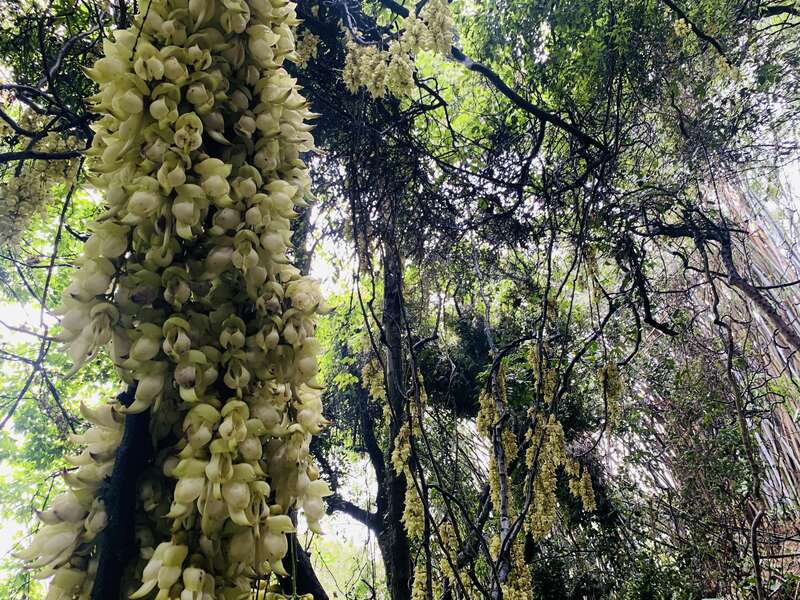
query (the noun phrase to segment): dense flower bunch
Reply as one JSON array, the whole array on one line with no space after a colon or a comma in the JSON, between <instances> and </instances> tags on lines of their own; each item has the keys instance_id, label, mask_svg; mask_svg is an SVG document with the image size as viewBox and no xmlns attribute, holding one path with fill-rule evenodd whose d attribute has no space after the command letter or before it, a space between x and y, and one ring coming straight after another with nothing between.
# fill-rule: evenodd
<instances>
[{"instance_id":1,"label":"dense flower bunch","mask_svg":"<svg viewBox=\"0 0 800 600\"><path fill-rule=\"evenodd\" d=\"M519 537L514 543L511 552L511 575L503 585L503 598L510 600L533 600L534 596L534 588L530 570L524 556L524 538Z\"/></svg>"},{"instance_id":2,"label":"dense flower bunch","mask_svg":"<svg viewBox=\"0 0 800 600\"><path fill-rule=\"evenodd\" d=\"M297 41L296 52L298 56L296 63L299 68L305 68L310 60L318 58L318 50L320 42L320 38L311 32L306 31Z\"/></svg>"},{"instance_id":3,"label":"dense flower bunch","mask_svg":"<svg viewBox=\"0 0 800 600\"><path fill-rule=\"evenodd\" d=\"M567 454L565 437L562 425L552 414L548 417L534 413L532 417L535 425L528 433L528 449L525 457L527 466L532 470L536 467L533 485L533 495L532 510L526 515L525 528L537 541L548 535L556 518L557 502L556 492L558 468L562 467L569 480L569 488L574 497L581 500L585 511L592 511L596 508L594 494L589 472ZM535 431L543 436L538 456L536 451L537 445Z\"/></svg>"},{"instance_id":4,"label":"dense flower bunch","mask_svg":"<svg viewBox=\"0 0 800 600\"><path fill-rule=\"evenodd\" d=\"M461 545L458 538L454 524L450 521L446 519L437 525L435 521L432 523L432 527L438 527L439 536L443 542L442 554L438 558L438 567L442 573L442 581L447 582L450 589L459 589L464 591L461 597L466 598L480 597L480 594L470 577L463 575L457 575L456 570L452 567L457 567L457 562L448 559L444 554L444 551L452 557L458 556ZM417 585L416 577L413 584ZM437 598L442 596L433 595Z\"/></svg>"},{"instance_id":5,"label":"dense flower bunch","mask_svg":"<svg viewBox=\"0 0 800 600\"><path fill-rule=\"evenodd\" d=\"M557 504L556 492L557 480L557 469L566 463L564 435L563 429L560 422L551 414L548 420L537 416L537 431L543 431L543 436L533 488L534 492L532 509L526 517L525 525L528 532L537 540L544 538L550 531L555 520ZM533 468L536 455L535 442L530 445L526 457L529 468Z\"/></svg>"},{"instance_id":6,"label":"dense flower bunch","mask_svg":"<svg viewBox=\"0 0 800 600\"><path fill-rule=\"evenodd\" d=\"M420 13L420 19L426 29L419 25L419 19L415 26L415 37L428 45L430 49L446 56L450 51L453 37L454 25L454 20L447 0L430 0L424 7Z\"/></svg>"},{"instance_id":7,"label":"dense flower bunch","mask_svg":"<svg viewBox=\"0 0 800 600\"><path fill-rule=\"evenodd\" d=\"M404 511L401 520L410 540L421 540L424 536L424 525L425 515L423 503L419 493L412 469L412 464L410 460L413 440L421 438L422 430L422 421L427 405L427 396L421 376L417 375L417 381L419 396L419 401L412 397L408 404L408 421L403 423L394 439L391 457L391 464L393 469L399 476L404 478L406 483L406 490L404 500Z\"/></svg>"},{"instance_id":8,"label":"dense flower bunch","mask_svg":"<svg viewBox=\"0 0 800 600\"><path fill-rule=\"evenodd\" d=\"M54 187L73 181L77 175L78 159L59 161L28 160L18 164L13 175L0 183L0 246L9 246L15 243L27 229L32 218L46 207L52 197ZM38 140L34 149L41 152L58 152L77 149L78 145L76 140L62 137L54 133L50 133ZM45 118L29 111L23 111L18 123L27 129L36 130L43 128L46 123ZM0 139L14 139L13 130L5 121L0 120Z\"/></svg>"},{"instance_id":9,"label":"dense flower bunch","mask_svg":"<svg viewBox=\"0 0 800 600\"><path fill-rule=\"evenodd\" d=\"M85 445L81 455L66 457L77 468L63 472L68 491L57 496L46 510L37 514L43 524L27 549L16 555L30 562L32 568L45 567L40 576L45 577L54 575L49 588L48 600L65 600L75 598L88 598L91 591L93 575L98 563L91 552L91 547L107 522L105 507L98 494L104 479L111 474L114 463L114 456L121 440L123 431L123 417L111 404L94 409L82 404L80 413L92 425L84 434L73 436L73 441Z\"/></svg>"},{"instance_id":10,"label":"dense flower bunch","mask_svg":"<svg viewBox=\"0 0 800 600\"><path fill-rule=\"evenodd\" d=\"M427 600L429 597L427 593L428 581L428 577L426 569L426 565L424 560L418 559L415 564L411 595L411 600ZM432 577L431 582L432 598L443 598L443 589L439 579Z\"/></svg>"},{"instance_id":11,"label":"dense flower bunch","mask_svg":"<svg viewBox=\"0 0 800 600\"><path fill-rule=\"evenodd\" d=\"M378 360L373 358L365 363L362 369L362 384L367 391L370 398L382 404L387 411L389 405L386 401L386 391L384 385L384 374L381 364ZM387 418L390 413L388 411Z\"/></svg>"},{"instance_id":12,"label":"dense flower bunch","mask_svg":"<svg viewBox=\"0 0 800 600\"><path fill-rule=\"evenodd\" d=\"M250 598L253 579L287 572L282 562L294 527L289 510L302 507L311 530L318 532L328 488L309 458L309 440L325 426L317 381L319 344L314 336L317 313L323 311L319 288L289 263L291 220L307 196L310 180L300 154L313 149L308 105L282 64L295 59L295 4L282 0L154 0L144 5L131 30L118 31L104 45L104 55L88 73L100 86L93 105L103 116L94 126L96 134L90 154L97 187L105 190L108 209L92 226L79 271L63 296L62 323L75 368L107 344L123 380L135 386L135 399L129 407L107 406L87 416L94 426L77 440L88 447L67 479L70 491L54 502L54 513L24 557L56 574L49 598L87 597L96 558L93 543L103 524L102 502L97 499L98 486L111 469L120 437L120 414L150 410L158 466L142 480L138 528L141 556L127 575L133 598L200 600Z\"/></svg>"},{"instance_id":13,"label":"dense flower bunch","mask_svg":"<svg viewBox=\"0 0 800 600\"><path fill-rule=\"evenodd\" d=\"M542 398L547 405L551 404L555 396L557 377L556 369L551 364L552 360L547 357L550 353L550 348L544 343L541 354L538 347L534 345L531 349L528 356L532 369L535 385L541 385Z\"/></svg>"},{"instance_id":14,"label":"dense flower bunch","mask_svg":"<svg viewBox=\"0 0 800 600\"><path fill-rule=\"evenodd\" d=\"M342 77L351 94L364 87L373 98L381 98L388 92L398 97L410 94L414 87L414 56L423 51L432 51L444 56L449 55L454 33L454 22L447 0L430 0L418 15L412 14L404 20L403 31L399 38L389 42L386 51L375 46L362 45L352 40L348 41L346 59Z\"/></svg>"},{"instance_id":15,"label":"dense flower bunch","mask_svg":"<svg viewBox=\"0 0 800 600\"><path fill-rule=\"evenodd\" d=\"M582 468L576 461L568 459L565 469L570 476L569 487L570 491L574 497L581 500L584 510L588 512L594 512L597 508L596 501L590 473L587 468Z\"/></svg>"}]
</instances>

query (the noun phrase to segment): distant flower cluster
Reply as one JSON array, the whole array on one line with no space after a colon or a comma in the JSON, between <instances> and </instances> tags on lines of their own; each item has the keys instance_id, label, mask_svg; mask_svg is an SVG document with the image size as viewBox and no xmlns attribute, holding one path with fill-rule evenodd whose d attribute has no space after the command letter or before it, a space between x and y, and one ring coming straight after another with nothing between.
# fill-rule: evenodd
<instances>
[{"instance_id":1,"label":"distant flower cluster","mask_svg":"<svg viewBox=\"0 0 800 600\"><path fill-rule=\"evenodd\" d=\"M428 50L444 55L449 54L454 34L454 21L447 0L432 0L427 3L418 16L412 14L404 20L404 29L399 38L390 42L387 50L382 50L375 46L359 44L352 40L348 42L346 59L342 77L346 86L353 93L364 87L373 98L381 98L388 92L398 97L411 93L414 86L414 57L418 52Z\"/></svg>"},{"instance_id":2,"label":"distant flower cluster","mask_svg":"<svg viewBox=\"0 0 800 600\"><path fill-rule=\"evenodd\" d=\"M44 210L53 201L55 188L73 181L77 174L78 158L66 160L50 161L29 159L19 163L19 172L11 172L0 185L0 246L8 246L14 244L27 229L32 218ZM77 142L73 139L65 138L55 133L50 133L36 142L35 151L47 154L77 149ZM40 130L46 125L44 118L29 111L24 111L18 124L31 132ZM0 119L0 138L10 137L14 133L9 124Z\"/></svg>"}]
</instances>

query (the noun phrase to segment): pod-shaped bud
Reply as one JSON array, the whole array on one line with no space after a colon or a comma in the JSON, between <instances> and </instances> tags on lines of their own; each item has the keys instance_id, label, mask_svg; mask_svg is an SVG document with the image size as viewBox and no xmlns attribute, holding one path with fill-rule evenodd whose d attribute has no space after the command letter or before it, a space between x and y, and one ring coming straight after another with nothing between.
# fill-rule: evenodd
<instances>
[{"instance_id":1,"label":"pod-shaped bud","mask_svg":"<svg viewBox=\"0 0 800 600\"><path fill-rule=\"evenodd\" d=\"M141 113L143 109L142 95L136 89L130 89L115 95L112 104L113 109L124 118L130 115Z\"/></svg>"},{"instance_id":2,"label":"pod-shaped bud","mask_svg":"<svg viewBox=\"0 0 800 600\"><path fill-rule=\"evenodd\" d=\"M87 516L84 522L84 541L92 541L106 526L108 517L104 504L99 498L95 498L90 512Z\"/></svg>"},{"instance_id":3,"label":"pod-shaped bud","mask_svg":"<svg viewBox=\"0 0 800 600\"><path fill-rule=\"evenodd\" d=\"M176 146L186 152L196 150L202 143L202 137L203 127L202 122L198 115L191 113L185 113L180 116L175 123L175 131L174 142Z\"/></svg>"},{"instance_id":4,"label":"pod-shaped bud","mask_svg":"<svg viewBox=\"0 0 800 600\"><path fill-rule=\"evenodd\" d=\"M263 447L260 440L256 437L248 437L238 445L238 451L242 458L249 461L257 461L261 459L263 451Z\"/></svg>"},{"instance_id":5,"label":"pod-shaped bud","mask_svg":"<svg viewBox=\"0 0 800 600\"><path fill-rule=\"evenodd\" d=\"M245 367L244 361L234 356L229 362L223 380L227 387L237 391L237 395L242 395L242 391L247 387L251 379L251 375L250 370Z\"/></svg>"},{"instance_id":6,"label":"pod-shaped bud","mask_svg":"<svg viewBox=\"0 0 800 600\"><path fill-rule=\"evenodd\" d=\"M198 29L214 16L215 8L215 0L189 0L189 14L193 21L195 28Z\"/></svg>"},{"instance_id":7,"label":"pod-shaped bud","mask_svg":"<svg viewBox=\"0 0 800 600\"><path fill-rule=\"evenodd\" d=\"M123 409L123 412L130 413L136 413L141 412L149 408L153 403L157 401L161 394L165 383L165 374L166 364L152 361L142 366L135 393L135 401L129 406Z\"/></svg>"},{"instance_id":8,"label":"pod-shaped bud","mask_svg":"<svg viewBox=\"0 0 800 600\"><path fill-rule=\"evenodd\" d=\"M57 496L47 510L43 511L37 511L37 516L39 520L46 524L53 525L64 522L77 523L83 520L88 513L88 509L78 498L73 492L67 491Z\"/></svg>"},{"instance_id":9,"label":"pod-shaped bud","mask_svg":"<svg viewBox=\"0 0 800 600\"><path fill-rule=\"evenodd\" d=\"M227 505L230 517L236 525L245 526L252 525L245 512L249 506L251 498L249 486L246 482L231 481L222 485L222 496Z\"/></svg>"},{"instance_id":10,"label":"pod-shaped bud","mask_svg":"<svg viewBox=\"0 0 800 600\"><path fill-rule=\"evenodd\" d=\"M161 166L158 171L157 176L159 182L166 193L170 192L175 188L184 184L186 180L186 176L185 171L181 164L175 159L170 160L169 157Z\"/></svg>"},{"instance_id":11,"label":"pod-shaped bud","mask_svg":"<svg viewBox=\"0 0 800 600\"><path fill-rule=\"evenodd\" d=\"M282 561L288 550L288 541L286 537L286 533L292 533L296 530L289 516L279 514L274 516L269 516L266 520L266 527L261 539L262 548L267 559L271 566L273 571L279 575L284 577L288 576L283 566Z\"/></svg>"},{"instance_id":12,"label":"pod-shaped bud","mask_svg":"<svg viewBox=\"0 0 800 600\"><path fill-rule=\"evenodd\" d=\"M226 270L232 263L233 248L229 246L216 246L210 251L206 261L206 272L203 274L211 280Z\"/></svg>"},{"instance_id":13,"label":"pod-shaped bud","mask_svg":"<svg viewBox=\"0 0 800 600\"><path fill-rule=\"evenodd\" d=\"M223 328L220 334L219 339L220 345L225 349L234 349L243 348L245 341L245 324L239 317L232 315L223 322Z\"/></svg>"},{"instance_id":14,"label":"pod-shaped bud","mask_svg":"<svg viewBox=\"0 0 800 600\"><path fill-rule=\"evenodd\" d=\"M239 211L229 207L220 210L215 214L213 222L215 227L219 228L219 234L223 233L228 230L234 230L238 228L241 223L241 215Z\"/></svg>"},{"instance_id":15,"label":"pod-shaped bud","mask_svg":"<svg viewBox=\"0 0 800 600\"><path fill-rule=\"evenodd\" d=\"M30 568L36 568L46 566L57 568L63 565L67 560L80 541L80 535L83 528L82 522L74 523L65 522L43 527L37 532L28 548L14 553L16 557L30 562Z\"/></svg>"},{"instance_id":16,"label":"pod-shaped bud","mask_svg":"<svg viewBox=\"0 0 800 600\"><path fill-rule=\"evenodd\" d=\"M256 541L254 536L252 527L247 527L233 536L228 543L229 560L233 563L253 564L254 560L254 556L256 548Z\"/></svg>"},{"instance_id":17,"label":"pod-shaped bud","mask_svg":"<svg viewBox=\"0 0 800 600\"><path fill-rule=\"evenodd\" d=\"M198 597L197 593L205 591L206 587L204 584L205 580L210 577L204 570L192 567L183 570L182 578L185 591L196 593L191 598L194 600Z\"/></svg>"},{"instance_id":18,"label":"pod-shaped bud","mask_svg":"<svg viewBox=\"0 0 800 600\"><path fill-rule=\"evenodd\" d=\"M90 456L97 458L108 459L112 458L122 437L120 429L111 429L93 426L81 434L70 434L70 439L73 443L85 445Z\"/></svg>"},{"instance_id":19,"label":"pod-shaped bud","mask_svg":"<svg viewBox=\"0 0 800 600\"><path fill-rule=\"evenodd\" d=\"M157 193L149 191L135 191L130 197L127 204L127 210L137 217L144 218L148 217L156 211L160 207L161 199Z\"/></svg>"},{"instance_id":20,"label":"pod-shaped bud","mask_svg":"<svg viewBox=\"0 0 800 600\"><path fill-rule=\"evenodd\" d=\"M218 484L230 480L233 475L233 471L232 460L230 454L217 447L212 442L212 456L205 468L205 473L208 480L214 484ZM219 494L215 493L218 498L221 498L221 489Z\"/></svg>"},{"instance_id":21,"label":"pod-shaped bud","mask_svg":"<svg viewBox=\"0 0 800 600\"><path fill-rule=\"evenodd\" d=\"M166 320L162 327L162 331L164 335L163 346L164 352L171 358L176 361L180 359L180 357L191 349L191 340L189 336L190 326L189 322L179 316L173 316Z\"/></svg>"},{"instance_id":22,"label":"pod-shaped bud","mask_svg":"<svg viewBox=\"0 0 800 600\"><path fill-rule=\"evenodd\" d=\"M169 541L159 544L143 571L142 576L143 583L140 588L129 596L133 600L145 597L158 586L160 592L169 590L180 577L182 564L188 554L188 547L184 545L176 545ZM161 598L169 598L165 594Z\"/></svg>"},{"instance_id":23,"label":"pod-shaped bud","mask_svg":"<svg viewBox=\"0 0 800 600\"><path fill-rule=\"evenodd\" d=\"M221 414L223 418L218 430L220 437L228 442L230 448L236 447L241 442L245 440L247 436L247 427L246 422L250 415L248 406L245 402L233 399L228 401L222 409Z\"/></svg>"},{"instance_id":24,"label":"pod-shaped bud","mask_svg":"<svg viewBox=\"0 0 800 600\"><path fill-rule=\"evenodd\" d=\"M141 335L132 345L130 351L130 358L142 362L151 360L157 355L160 349L162 336L160 327L151 323L143 323L137 328Z\"/></svg>"},{"instance_id":25,"label":"pod-shaped bud","mask_svg":"<svg viewBox=\"0 0 800 600\"><path fill-rule=\"evenodd\" d=\"M112 263L105 258L95 258L84 261L72 282L65 290L65 296L86 302L98 295L103 294L107 291L116 269Z\"/></svg>"},{"instance_id":26,"label":"pod-shaped bud","mask_svg":"<svg viewBox=\"0 0 800 600\"><path fill-rule=\"evenodd\" d=\"M49 585L48 594L46 600L68 600L72 598L79 597L81 591L87 578L87 572L81 569L66 567L67 566L57 569Z\"/></svg>"},{"instance_id":27,"label":"pod-shaped bud","mask_svg":"<svg viewBox=\"0 0 800 600\"><path fill-rule=\"evenodd\" d=\"M310 529L316 533L322 533L318 523L325 513L325 505L322 499L333 494L328 485L325 481L318 479L308 484L303 501L303 509L306 515Z\"/></svg>"},{"instance_id":28,"label":"pod-shaped bud","mask_svg":"<svg viewBox=\"0 0 800 600\"><path fill-rule=\"evenodd\" d=\"M95 407L91 407L81 401L80 408L81 415L88 421L95 425L113 429L121 429L123 419L121 415L115 410L113 405L109 404L101 404Z\"/></svg>"},{"instance_id":29,"label":"pod-shaped bud","mask_svg":"<svg viewBox=\"0 0 800 600\"><path fill-rule=\"evenodd\" d=\"M127 250L129 242L128 235L130 228L124 225L110 222L90 225L90 229L93 233L87 242L84 248L84 254L88 257L103 257L111 259L119 257Z\"/></svg>"},{"instance_id":30,"label":"pod-shaped bud","mask_svg":"<svg viewBox=\"0 0 800 600\"><path fill-rule=\"evenodd\" d=\"M171 506L170 511L166 516L168 518L180 518L185 516L191 511L192 505L201 495L206 483L204 476L196 477L190 477L186 476L180 478L176 484L173 497L173 502Z\"/></svg>"}]
</instances>

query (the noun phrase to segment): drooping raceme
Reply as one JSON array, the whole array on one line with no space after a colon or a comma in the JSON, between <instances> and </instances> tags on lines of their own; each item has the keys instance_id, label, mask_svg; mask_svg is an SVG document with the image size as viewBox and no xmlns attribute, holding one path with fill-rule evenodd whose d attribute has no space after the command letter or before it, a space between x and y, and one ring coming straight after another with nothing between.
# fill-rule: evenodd
<instances>
[{"instance_id":1,"label":"drooping raceme","mask_svg":"<svg viewBox=\"0 0 800 600\"><path fill-rule=\"evenodd\" d=\"M157 465L142 480L137 528L141 557L129 567L132 598L146 597L191 599L248 598L254 578L285 573L286 535L294 530L290 510L303 507L311 529L318 530L328 490L308 456L310 439L325 425L317 380L319 344L314 337L316 315L324 309L317 283L302 276L289 260L291 220L307 200L310 179L300 155L314 148L308 120L314 116L282 63L294 59L295 6L283 0L154 0L142 6L133 26L105 41L104 55L88 73L100 86L93 105L103 117L93 125L95 136L89 159L95 186L104 191L108 210L93 223L80 267L62 302L63 330L76 369L106 345L123 381L135 387L133 404L83 409L92 427L74 441L87 446L66 478L69 489L42 518L45 525L22 556L54 576L48 598L89 598L97 559L96 543L107 518L100 495L121 438L123 414L150 410Z\"/></svg>"}]
</instances>

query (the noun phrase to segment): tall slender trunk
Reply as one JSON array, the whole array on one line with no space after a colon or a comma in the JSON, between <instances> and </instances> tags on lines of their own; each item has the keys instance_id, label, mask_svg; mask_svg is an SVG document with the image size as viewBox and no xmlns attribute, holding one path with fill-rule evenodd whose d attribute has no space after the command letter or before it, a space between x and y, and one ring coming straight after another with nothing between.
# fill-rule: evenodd
<instances>
[{"instance_id":1,"label":"tall slender trunk","mask_svg":"<svg viewBox=\"0 0 800 600\"><path fill-rule=\"evenodd\" d=\"M403 304L402 299L402 265L398 249L392 241L383 240L384 264L383 332L386 349L385 378L387 399L393 414L389 427L390 439L387 455L391 456L395 439L406 417L406 389L403 364L402 331ZM392 600L408 600L411 595L413 569L409 539L402 523L406 489L406 481L402 473L396 473L390 466L385 473L385 496L379 497L378 512L381 519L381 527L378 533L378 541L386 569L387 586Z\"/></svg>"}]
</instances>

